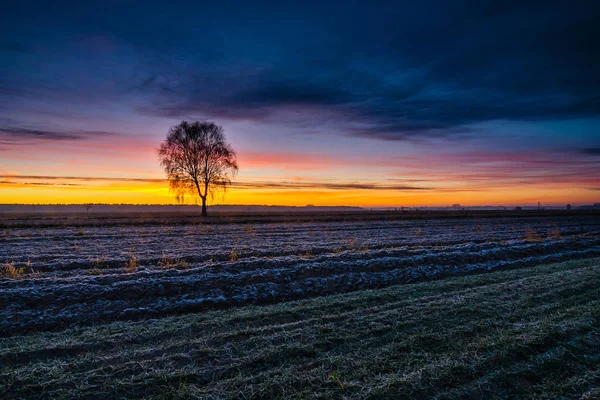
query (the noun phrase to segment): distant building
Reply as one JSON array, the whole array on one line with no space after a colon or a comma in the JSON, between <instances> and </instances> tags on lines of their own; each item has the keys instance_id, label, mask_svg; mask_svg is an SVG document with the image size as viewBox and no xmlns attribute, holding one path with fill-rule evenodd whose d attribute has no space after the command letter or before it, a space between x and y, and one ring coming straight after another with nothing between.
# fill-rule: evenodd
<instances>
[{"instance_id":1,"label":"distant building","mask_svg":"<svg viewBox=\"0 0 600 400\"><path fill-rule=\"evenodd\" d=\"M520 206L516 206L515 209L515 211L522 211L522 207Z\"/></svg>"},{"instance_id":2,"label":"distant building","mask_svg":"<svg viewBox=\"0 0 600 400\"><path fill-rule=\"evenodd\" d=\"M567 210L571 210L572 209L572 205L571 204L567 204L566 207Z\"/></svg>"},{"instance_id":3,"label":"distant building","mask_svg":"<svg viewBox=\"0 0 600 400\"><path fill-rule=\"evenodd\" d=\"M460 210L462 208L460 204L453 204L452 207L452 209L456 210Z\"/></svg>"}]
</instances>

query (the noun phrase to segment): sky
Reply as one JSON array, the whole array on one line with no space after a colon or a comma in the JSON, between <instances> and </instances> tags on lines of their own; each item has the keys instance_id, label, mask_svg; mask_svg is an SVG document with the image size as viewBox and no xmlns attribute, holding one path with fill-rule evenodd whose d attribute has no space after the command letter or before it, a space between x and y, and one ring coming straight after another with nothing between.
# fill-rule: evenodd
<instances>
[{"instance_id":1,"label":"sky","mask_svg":"<svg viewBox=\"0 0 600 400\"><path fill-rule=\"evenodd\" d=\"M600 1L432 1L351 1L177 1L167 2L7 1L0 9L0 203L175 203L155 152L170 127L184 120L211 120L223 126L228 140L238 154L239 173L227 194L214 197L212 204L345 205L379 207L469 205L556 205L600 203Z\"/></svg>"}]
</instances>

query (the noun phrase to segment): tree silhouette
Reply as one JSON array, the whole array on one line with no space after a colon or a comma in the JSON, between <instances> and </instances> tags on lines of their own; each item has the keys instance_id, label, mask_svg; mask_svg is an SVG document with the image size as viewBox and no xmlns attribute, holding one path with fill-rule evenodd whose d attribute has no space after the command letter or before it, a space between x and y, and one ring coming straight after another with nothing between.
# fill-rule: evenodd
<instances>
[{"instance_id":1,"label":"tree silhouette","mask_svg":"<svg viewBox=\"0 0 600 400\"><path fill-rule=\"evenodd\" d=\"M158 157L169 181L170 188L176 195L177 201L182 202L185 194L198 195L202 201L202 215L207 216L207 207L206 202L209 195L213 197L217 190L225 191L238 170L238 166L235 152L227 142L222 127L210 121L188 123L186 120L170 128L166 139L158 149Z\"/></svg>"}]
</instances>

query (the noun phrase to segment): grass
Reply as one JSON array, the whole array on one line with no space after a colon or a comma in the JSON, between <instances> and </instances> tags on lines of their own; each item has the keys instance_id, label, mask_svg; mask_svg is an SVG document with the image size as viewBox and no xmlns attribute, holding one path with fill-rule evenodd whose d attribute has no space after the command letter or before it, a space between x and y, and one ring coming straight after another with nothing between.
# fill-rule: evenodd
<instances>
[{"instance_id":1,"label":"grass","mask_svg":"<svg viewBox=\"0 0 600 400\"><path fill-rule=\"evenodd\" d=\"M589 216L594 217L600 215L599 210L524 210L520 211L508 210L472 210L468 211L430 210L404 210L406 212L386 210L323 211L299 210L295 212L283 210L279 212L246 212L210 212L210 219L202 218L199 212L195 211L166 212L137 210L133 208L128 211L114 207L108 212L76 213L56 211L42 212L0 212L0 229L27 228L34 227L41 228L63 226L85 227L106 226L162 226L166 227L174 225L203 226L221 226L225 224L244 224L255 225L261 223L285 223L294 224L305 222L361 221L451 219L461 220L477 218L502 218L555 217ZM168 228L167 234L173 234L172 228Z\"/></svg>"},{"instance_id":2,"label":"grass","mask_svg":"<svg viewBox=\"0 0 600 400\"><path fill-rule=\"evenodd\" d=\"M560 235L560 230L557 228L548 233L548 239L556 239L558 240L562 238L561 233Z\"/></svg>"},{"instance_id":3,"label":"grass","mask_svg":"<svg viewBox=\"0 0 600 400\"><path fill-rule=\"evenodd\" d=\"M525 233L524 240L530 241L533 242L541 242L544 240L543 239L536 231L529 229L527 229Z\"/></svg>"},{"instance_id":4,"label":"grass","mask_svg":"<svg viewBox=\"0 0 600 400\"><path fill-rule=\"evenodd\" d=\"M97 269L102 269L107 267L107 258L104 256L102 256L91 260L91 264L92 268Z\"/></svg>"},{"instance_id":5,"label":"grass","mask_svg":"<svg viewBox=\"0 0 600 400\"><path fill-rule=\"evenodd\" d=\"M129 259L125 264L126 269L128 273L132 273L137 269L139 265L138 260L136 255L132 254L130 254Z\"/></svg>"},{"instance_id":6,"label":"grass","mask_svg":"<svg viewBox=\"0 0 600 400\"><path fill-rule=\"evenodd\" d=\"M238 261L240 257L239 256L239 252L235 249L234 249L230 252L229 257L229 261L233 263Z\"/></svg>"},{"instance_id":7,"label":"grass","mask_svg":"<svg viewBox=\"0 0 600 400\"><path fill-rule=\"evenodd\" d=\"M163 269L171 269L186 270L190 268L190 267L187 261L183 259L170 259L165 255L163 253L162 259L158 262L158 266Z\"/></svg>"},{"instance_id":8,"label":"grass","mask_svg":"<svg viewBox=\"0 0 600 400\"><path fill-rule=\"evenodd\" d=\"M13 262L8 263L8 262L3 264L0 276L3 276L10 279L18 279L22 278L25 272L25 268L23 267L19 268L15 267ZM30 264L28 260L28 262L28 267Z\"/></svg>"},{"instance_id":9,"label":"grass","mask_svg":"<svg viewBox=\"0 0 600 400\"><path fill-rule=\"evenodd\" d=\"M600 258L470 276L265 306L256 306L132 322L120 322L53 333L41 333L0 339L0 398L237 398L318 398L323 399L390 398L543 398L594 399L600 394Z\"/></svg>"},{"instance_id":10,"label":"grass","mask_svg":"<svg viewBox=\"0 0 600 400\"><path fill-rule=\"evenodd\" d=\"M102 269L96 267L94 268L89 269L87 273L90 275L102 275L103 273Z\"/></svg>"}]
</instances>

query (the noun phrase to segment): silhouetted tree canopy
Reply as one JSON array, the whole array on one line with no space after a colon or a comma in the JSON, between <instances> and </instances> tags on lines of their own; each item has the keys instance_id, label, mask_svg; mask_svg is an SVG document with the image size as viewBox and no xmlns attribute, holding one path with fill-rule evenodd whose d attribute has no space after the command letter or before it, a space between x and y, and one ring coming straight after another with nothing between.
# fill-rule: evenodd
<instances>
[{"instance_id":1,"label":"silhouetted tree canopy","mask_svg":"<svg viewBox=\"0 0 600 400\"><path fill-rule=\"evenodd\" d=\"M225 191L238 170L238 166L235 152L227 142L222 127L210 121L188 123L187 121L183 121L179 124L171 127L164 142L159 146L158 153L160 163L166 173L171 189L176 195L177 201L183 201L185 194L198 195L202 201L202 215L207 215L206 202L208 196L213 197L214 193L219 190Z\"/></svg>"}]
</instances>

